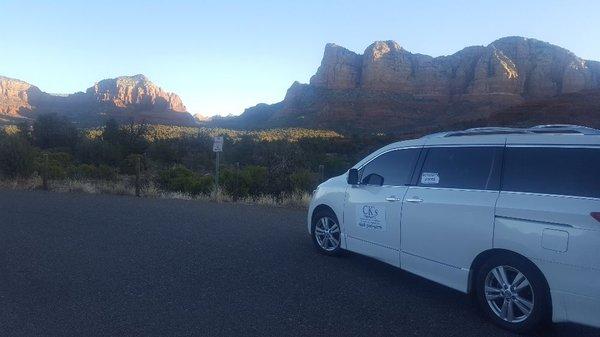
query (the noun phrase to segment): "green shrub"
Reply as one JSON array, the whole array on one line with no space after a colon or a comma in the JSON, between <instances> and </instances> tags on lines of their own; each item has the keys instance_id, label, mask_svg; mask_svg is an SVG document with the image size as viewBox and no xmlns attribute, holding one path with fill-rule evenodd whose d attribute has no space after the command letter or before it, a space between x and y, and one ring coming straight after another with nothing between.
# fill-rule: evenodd
<instances>
[{"instance_id":1,"label":"green shrub","mask_svg":"<svg viewBox=\"0 0 600 337\"><path fill-rule=\"evenodd\" d=\"M78 178L93 179L105 180L110 181L115 181L118 177L118 173L116 168L106 165L102 164L98 167L90 164L81 164L74 169L74 176Z\"/></svg>"},{"instance_id":2,"label":"green shrub","mask_svg":"<svg viewBox=\"0 0 600 337\"><path fill-rule=\"evenodd\" d=\"M141 171L145 170L147 165L145 157L140 155L134 154L127 156L121 163L120 167L120 171L122 174L135 175L136 173L136 167L138 158L140 158L140 171Z\"/></svg>"},{"instance_id":3,"label":"green shrub","mask_svg":"<svg viewBox=\"0 0 600 337\"><path fill-rule=\"evenodd\" d=\"M28 177L34 172L36 151L25 139L17 135L5 135L0 138L0 173L5 176L12 178L17 177Z\"/></svg>"},{"instance_id":4,"label":"green shrub","mask_svg":"<svg viewBox=\"0 0 600 337\"><path fill-rule=\"evenodd\" d=\"M196 181L191 190L192 194L208 194L212 191L214 182L213 181L213 177L209 175L205 175L203 176L199 176Z\"/></svg>"},{"instance_id":5,"label":"green shrub","mask_svg":"<svg viewBox=\"0 0 600 337\"><path fill-rule=\"evenodd\" d=\"M210 193L213 183L212 177L208 176L201 176L190 170L182 166L175 166L173 168L159 172L158 182L161 187L166 190L187 193L194 195Z\"/></svg>"},{"instance_id":6,"label":"green shrub","mask_svg":"<svg viewBox=\"0 0 600 337\"><path fill-rule=\"evenodd\" d=\"M160 163L165 164L170 164L177 163L181 162L181 155L175 146L173 141L165 140L157 140L150 146L148 151L150 158Z\"/></svg>"},{"instance_id":7,"label":"green shrub","mask_svg":"<svg viewBox=\"0 0 600 337\"><path fill-rule=\"evenodd\" d=\"M76 174L78 178L95 179L98 177L98 170L95 165L86 164L82 164L77 167L77 172Z\"/></svg>"},{"instance_id":8,"label":"green shrub","mask_svg":"<svg viewBox=\"0 0 600 337\"><path fill-rule=\"evenodd\" d=\"M78 143L79 133L77 129L67 118L53 114L46 114L38 117L34 123L33 126L32 136L34 144L44 149L51 148L65 148L74 149Z\"/></svg>"},{"instance_id":9,"label":"green shrub","mask_svg":"<svg viewBox=\"0 0 600 337\"><path fill-rule=\"evenodd\" d=\"M117 169L114 168L110 166L103 164L102 164L98 167L97 174L97 178L103 180L107 180L112 181L116 180L118 176Z\"/></svg>"},{"instance_id":10,"label":"green shrub","mask_svg":"<svg viewBox=\"0 0 600 337\"><path fill-rule=\"evenodd\" d=\"M48 179L64 179L73 176L77 173L77 169L72 162L73 161L72 157L69 153L61 152L51 152L38 155L35 161L35 170L41 175L47 174ZM47 168L46 163L45 155L49 156L48 157Z\"/></svg>"},{"instance_id":11,"label":"green shrub","mask_svg":"<svg viewBox=\"0 0 600 337\"><path fill-rule=\"evenodd\" d=\"M250 165L241 170L230 169L226 168L221 170L220 175L220 185L228 194L236 198L261 195L266 193L265 188L267 184L267 171L266 167L258 166L254 166Z\"/></svg>"},{"instance_id":12,"label":"green shrub","mask_svg":"<svg viewBox=\"0 0 600 337\"><path fill-rule=\"evenodd\" d=\"M123 154L121 148L117 145L106 142L99 138L91 139L85 138L79 142L74 152L79 162L98 165L102 163L110 165L118 165L123 159Z\"/></svg>"},{"instance_id":13,"label":"green shrub","mask_svg":"<svg viewBox=\"0 0 600 337\"><path fill-rule=\"evenodd\" d=\"M265 189L267 181L267 167L257 166L252 165L244 168L241 173L241 177L243 182L247 187L249 194L255 196L265 193Z\"/></svg>"},{"instance_id":14,"label":"green shrub","mask_svg":"<svg viewBox=\"0 0 600 337\"><path fill-rule=\"evenodd\" d=\"M290 175L291 186L294 191L311 191L316 186L317 178L317 174L305 169L294 172L294 173Z\"/></svg>"}]
</instances>

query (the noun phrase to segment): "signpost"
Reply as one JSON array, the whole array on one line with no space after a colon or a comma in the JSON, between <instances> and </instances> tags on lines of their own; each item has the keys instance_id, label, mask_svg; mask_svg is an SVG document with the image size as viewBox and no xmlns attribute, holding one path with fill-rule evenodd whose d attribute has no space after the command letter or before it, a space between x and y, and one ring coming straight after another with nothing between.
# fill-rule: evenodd
<instances>
[{"instance_id":1,"label":"signpost","mask_svg":"<svg viewBox=\"0 0 600 337\"><path fill-rule=\"evenodd\" d=\"M213 139L213 150L216 154L216 168L215 181L215 185L218 189L219 185L219 168L220 154L223 150L223 144L224 140L223 136L215 136Z\"/></svg>"}]
</instances>

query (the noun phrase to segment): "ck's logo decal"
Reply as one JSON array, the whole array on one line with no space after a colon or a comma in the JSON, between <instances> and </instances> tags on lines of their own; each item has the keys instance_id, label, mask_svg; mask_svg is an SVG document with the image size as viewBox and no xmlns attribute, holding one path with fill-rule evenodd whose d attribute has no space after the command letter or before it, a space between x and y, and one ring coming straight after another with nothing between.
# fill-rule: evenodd
<instances>
[{"instance_id":1,"label":"ck's logo decal","mask_svg":"<svg viewBox=\"0 0 600 337\"><path fill-rule=\"evenodd\" d=\"M379 211L376 207L369 205L365 205L362 210L364 218L365 217L371 219L377 217L379 213Z\"/></svg>"},{"instance_id":2,"label":"ck's logo decal","mask_svg":"<svg viewBox=\"0 0 600 337\"><path fill-rule=\"evenodd\" d=\"M378 231L382 230L386 230L386 220L385 207L380 207L372 205L364 204L366 205L359 205L356 210L357 220L357 225L362 228L370 230L374 230Z\"/></svg>"}]
</instances>

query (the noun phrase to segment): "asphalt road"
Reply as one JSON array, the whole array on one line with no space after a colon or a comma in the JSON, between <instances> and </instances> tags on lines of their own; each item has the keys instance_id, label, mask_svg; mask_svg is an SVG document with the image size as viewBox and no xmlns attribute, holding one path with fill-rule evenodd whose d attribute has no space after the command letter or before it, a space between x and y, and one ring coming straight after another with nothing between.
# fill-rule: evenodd
<instances>
[{"instance_id":1,"label":"asphalt road","mask_svg":"<svg viewBox=\"0 0 600 337\"><path fill-rule=\"evenodd\" d=\"M512 336L485 320L467 296L371 259L352 254L340 258L324 257L314 250L305 230L305 215L303 211L242 205L95 195L0 191L0 336L228 336L237 335L384 336ZM537 334L541 336L600 336L600 331L576 325L555 325Z\"/></svg>"}]
</instances>

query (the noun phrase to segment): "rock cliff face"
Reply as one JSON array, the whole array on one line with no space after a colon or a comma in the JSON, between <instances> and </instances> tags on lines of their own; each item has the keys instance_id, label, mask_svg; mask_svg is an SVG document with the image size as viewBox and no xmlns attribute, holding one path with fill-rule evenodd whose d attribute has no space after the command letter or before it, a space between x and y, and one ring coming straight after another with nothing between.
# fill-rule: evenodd
<instances>
[{"instance_id":1,"label":"rock cliff face","mask_svg":"<svg viewBox=\"0 0 600 337\"><path fill-rule=\"evenodd\" d=\"M0 77L0 115L17 118L32 118L43 113L56 113L66 115L84 124L97 124L110 117L125 121L131 120L158 123L189 125L195 125L193 117L188 113L180 98L175 94L167 92L151 82L143 75L134 75L102 80L87 89L85 93L81 92L65 96L53 95L42 92L39 88L22 81L4 77Z\"/></svg>"},{"instance_id":2,"label":"rock cliff face","mask_svg":"<svg viewBox=\"0 0 600 337\"><path fill-rule=\"evenodd\" d=\"M426 96L443 96L505 94L519 96L523 98L541 98L600 87L600 73L598 73L598 62L583 60L567 50L541 41L519 37L508 37L497 40L485 47L469 47L452 55L433 58L425 55L409 53L394 41L378 41L369 46L361 56L341 47L328 44L320 67L309 84L328 89L344 89L359 88L367 90L380 90Z\"/></svg>"},{"instance_id":3,"label":"rock cliff face","mask_svg":"<svg viewBox=\"0 0 600 337\"><path fill-rule=\"evenodd\" d=\"M566 49L537 40L520 37L506 37L495 41L486 46L468 47L452 55L437 57L411 53L393 41L379 41L372 44L361 55L334 44L327 44L321 64L309 85L294 83L283 101L274 105L260 105L249 109L237 119L219 120L222 125L250 128L272 126L296 126L325 127L337 129L401 131L433 124L446 125L451 122L480 119L500 110L534 101L538 102L562 95L600 88L600 63L581 59Z\"/></svg>"},{"instance_id":4,"label":"rock cliff face","mask_svg":"<svg viewBox=\"0 0 600 337\"><path fill-rule=\"evenodd\" d=\"M5 115L17 117L23 112L30 111L32 108L32 102L37 101L44 95L40 89L23 81L6 77L0 76L0 115Z\"/></svg>"},{"instance_id":5,"label":"rock cliff face","mask_svg":"<svg viewBox=\"0 0 600 337\"><path fill-rule=\"evenodd\" d=\"M315 86L333 89L349 89L359 87L361 79L362 56L337 45L331 43L326 45L324 54L321 65L314 76L311 78L310 83Z\"/></svg>"},{"instance_id":6,"label":"rock cliff face","mask_svg":"<svg viewBox=\"0 0 600 337\"><path fill-rule=\"evenodd\" d=\"M93 86L87 89L86 94L90 96L94 100L101 103L108 103L120 108L136 107L143 108L150 110L168 110L176 112L186 112L186 108L179 97L175 94L166 92L161 88L155 85L151 82L143 75L139 74L134 76L125 76L112 79L107 79L100 81Z\"/></svg>"}]
</instances>

